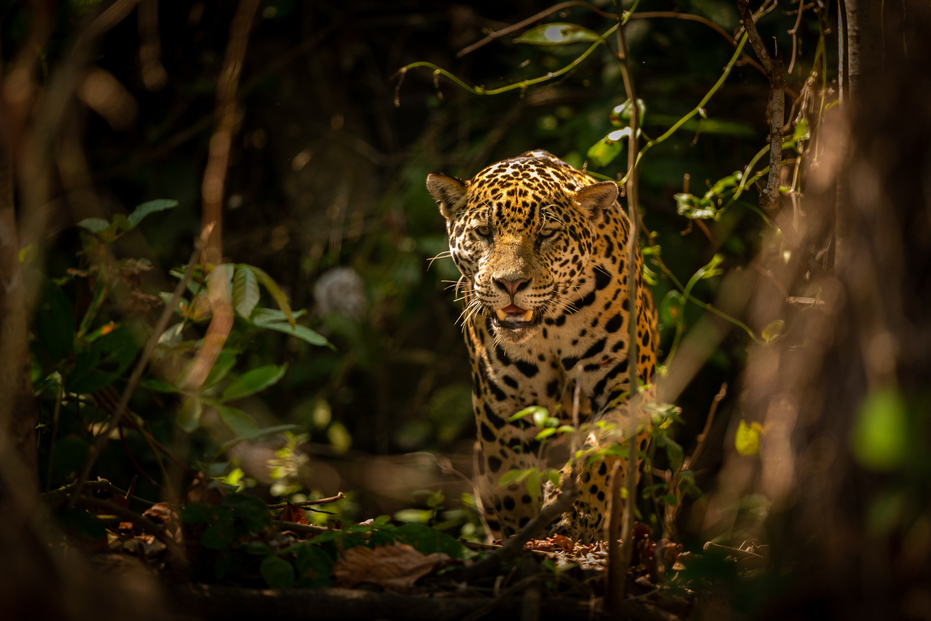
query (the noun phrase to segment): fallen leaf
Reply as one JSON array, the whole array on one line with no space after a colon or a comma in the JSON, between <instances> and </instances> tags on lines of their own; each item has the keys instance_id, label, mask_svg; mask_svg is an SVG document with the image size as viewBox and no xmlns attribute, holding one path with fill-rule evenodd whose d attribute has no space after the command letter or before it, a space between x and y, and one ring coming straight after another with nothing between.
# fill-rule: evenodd
<instances>
[{"instance_id":1,"label":"fallen leaf","mask_svg":"<svg viewBox=\"0 0 931 621\"><path fill-rule=\"evenodd\" d=\"M337 587L350 588L362 583L372 583L394 591L409 591L419 578L431 572L438 564L450 560L449 556L439 552L428 555L422 554L407 544L395 543L395 544L368 548L361 546L348 549L334 565L332 572Z\"/></svg>"}]
</instances>

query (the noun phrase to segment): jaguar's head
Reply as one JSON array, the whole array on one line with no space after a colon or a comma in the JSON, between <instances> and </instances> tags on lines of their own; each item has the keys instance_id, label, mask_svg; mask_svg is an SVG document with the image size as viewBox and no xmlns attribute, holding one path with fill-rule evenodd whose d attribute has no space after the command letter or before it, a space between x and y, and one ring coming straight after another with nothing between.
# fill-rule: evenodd
<instances>
[{"instance_id":1,"label":"jaguar's head","mask_svg":"<svg viewBox=\"0 0 931 621\"><path fill-rule=\"evenodd\" d=\"M470 304L490 317L497 336L505 341L522 342L534 334L545 316L557 314L569 304L576 280L589 263L596 228L604 210L612 208L617 199L618 185L610 181L582 186L581 176L564 164L537 157L520 157L495 164L481 171L471 180L463 181L441 173L431 173L427 179L427 186L446 220L451 256L471 287Z\"/></svg>"}]
</instances>

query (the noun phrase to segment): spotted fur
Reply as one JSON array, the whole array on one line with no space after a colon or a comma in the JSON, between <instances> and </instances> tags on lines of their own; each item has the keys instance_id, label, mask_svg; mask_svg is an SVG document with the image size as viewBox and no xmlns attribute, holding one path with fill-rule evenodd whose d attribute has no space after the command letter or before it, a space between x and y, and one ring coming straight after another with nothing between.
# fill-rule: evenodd
<instances>
[{"instance_id":1,"label":"spotted fur","mask_svg":"<svg viewBox=\"0 0 931 621\"><path fill-rule=\"evenodd\" d=\"M541 405L570 424L572 391L581 365L581 390L588 405L582 420L607 420L621 425L628 416L623 402L629 386L627 353L629 317L627 249L630 225L618 202L618 186L612 181L599 182L544 151L534 151L487 167L467 182L436 172L427 177L427 186L447 221L450 253L461 273L466 302L464 331L472 366L473 406L478 432L477 486L485 520L493 537L511 536L533 516L545 501L540 491L529 492L524 482L498 485L501 475L513 469L543 468L559 443L534 441L539 429L523 421L508 422L511 415L531 405ZM606 512L607 474L615 458L609 457L593 463L579 475L580 495L571 514L563 517L558 530L583 542L602 539ZM641 282L641 257L638 246L634 273L638 279L637 336L639 343L638 375L645 384L652 381L656 358L656 314L651 295Z\"/></svg>"}]
</instances>

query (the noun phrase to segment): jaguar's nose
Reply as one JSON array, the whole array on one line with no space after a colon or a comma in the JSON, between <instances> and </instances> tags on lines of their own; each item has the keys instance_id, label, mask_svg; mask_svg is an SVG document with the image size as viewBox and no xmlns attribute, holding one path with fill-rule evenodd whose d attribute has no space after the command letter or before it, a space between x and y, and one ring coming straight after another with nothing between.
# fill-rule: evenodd
<instances>
[{"instance_id":1,"label":"jaguar's nose","mask_svg":"<svg viewBox=\"0 0 931 621\"><path fill-rule=\"evenodd\" d=\"M529 283L529 279L518 279L514 280L498 279L494 279L494 282L497 287L507 293L512 297L522 290L527 287Z\"/></svg>"}]
</instances>

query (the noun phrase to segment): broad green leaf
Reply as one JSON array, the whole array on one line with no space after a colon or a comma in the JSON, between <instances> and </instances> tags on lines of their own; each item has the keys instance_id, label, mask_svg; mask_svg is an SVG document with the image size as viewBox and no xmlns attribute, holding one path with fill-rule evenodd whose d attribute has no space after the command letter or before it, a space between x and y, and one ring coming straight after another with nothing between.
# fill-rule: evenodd
<instances>
[{"instance_id":1,"label":"broad green leaf","mask_svg":"<svg viewBox=\"0 0 931 621\"><path fill-rule=\"evenodd\" d=\"M759 423L755 422L749 425L742 419L739 423L735 438L735 447L738 453L745 456L755 455L759 453L759 446L760 436L763 432L763 428Z\"/></svg>"},{"instance_id":2,"label":"broad green leaf","mask_svg":"<svg viewBox=\"0 0 931 621\"><path fill-rule=\"evenodd\" d=\"M222 401L226 402L240 399L260 391L278 382L284 375L287 369L287 363L280 366L274 365L268 365L251 370L244 374L223 392Z\"/></svg>"},{"instance_id":3,"label":"broad green leaf","mask_svg":"<svg viewBox=\"0 0 931 621\"><path fill-rule=\"evenodd\" d=\"M287 322L287 317L280 309L264 308L258 308L253 311L251 318L251 322L256 326L263 327L267 324L272 323L276 323ZM299 310L292 313L295 318L299 318L305 314L305 310Z\"/></svg>"},{"instance_id":4,"label":"broad green leaf","mask_svg":"<svg viewBox=\"0 0 931 621\"><path fill-rule=\"evenodd\" d=\"M236 352L224 348L218 355L212 367L203 383L203 388L206 389L215 385L223 379L232 369L236 363Z\"/></svg>"},{"instance_id":5,"label":"broad green leaf","mask_svg":"<svg viewBox=\"0 0 931 621\"><path fill-rule=\"evenodd\" d=\"M249 266L245 265L238 265L235 272L232 295L233 305L237 313L242 317L248 320L259 300L260 296L258 281L255 274Z\"/></svg>"},{"instance_id":6,"label":"broad green leaf","mask_svg":"<svg viewBox=\"0 0 931 621\"><path fill-rule=\"evenodd\" d=\"M95 233L99 233L111 225L108 221L101 218L87 218L77 223L78 226Z\"/></svg>"},{"instance_id":7,"label":"broad green leaf","mask_svg":"<svg viewBox=\"0 0 931 621\"><path fill-rule=\"evenodd\" d=\"M104 388L121 375L139 352L140 344L127 328L121 327L94 341L76 355L73 369L65 379L66 388L70 392L81 394L88 394Z\"/></svg>"},{"instance_id":8,"label":"broad green leaf","mask_svg":"<svg viewBox=\"0 0 931 621\"><path fill-rule=\"evenodd\" d=\"M673 494L667 494L660 497L661 501L670 506L674 507L678 505L678 501L677 497Z\"/></svg>"},{"instance_id":9,"label":"broad green leaf","mask_svg":"<svg viewBox=\"0 0 931 621\"><path fill-rule=\"evenodd\" d=\"M499 487L504 487L510 484L510 483L515 482L522 477L524 471L513 469L505 473L501 476L498 483Z\"/></svg>"},{"instance_id":10,"label":"broad green leaf","mask_svg":"<svg viewBox=\"0 0 931 621\"><path fill-rule=\"evenodd\" d=\"M302 325L295 325L293 328L288 322L271 322L261 324L260 327L285 333L300 339L312 345L319 346L328 346L332 349L333 347L326 338L313 330Z\"/></svg>"},{"instance_id":11,"label":"broad green leaf","mask_svg":"<svg viewBox=\"0 0 931 621\"><path fill-rule=\"evenodd\" d=\"M140 205L126 218L128 225L128 229L134 228L147 216L153 213L173 208L178 206L178 201L171 199L158 199L146 202Z\"/></svg>"},{"instance_id":12,"label":"broad green leaf","mask_svg":"<svg viewBox=\"0 0 931 621\"><path fill-rule=\"evenodd\" d=\"M550 427L542 430L535 436L535 440L539 441L548 437L556 433L557 429Z\"/></svg>"},{"instance_id":13,"label":"broad green leaf","mask_svg":"<svg viewBox=\"0 0 931 621\"><path fill-rule=\"evenodd\" d=\"M889 387L871 391L860 405L850 436L850 443L854 457L858 463L866 469L883 472L895 470L904 464L909 456L910 438L911 434L906 405L899 391L894 388Z\"/></svg>"},{"instance_id":14,"label":"broad green leaf","mask_svg":"<svg viewBox=\"0 0 931 621\"><path fill-rule=\"evenodd\" d=\"M288 322L293 329L296 325L296 323L287 297L274 280L266 272L255 266L250 266L258 280L268 291L286 317Z\"/></svg>"},{"instance_id":15,"label":"broad green leaf","mask_svg":"<svg viewBox=\"0 0 931 621\"><path fill-rule=\"evenodd\" d=\"M594 42L602 38L597 33L577 25L568 23L549 23L540 25L527 31L521 36L515 39L514 43L523 43L542 46L552 46L583 42Z\"/></svg>"},{"instance_id":16,"label":"broad green leaf","mask_svg":"<svg viewBox=\"0 0 931 621\"><path fill-rule=\"evenodd\" d=\"M540 427L544 426L549 415L548 411L545 407L536 406L531 408L532 412L532 418L535 426Z\"/></svg>"},{"instance_id":17,"label":"broad green leaf","mask_svg":"<svg viewBox=\"0 0 931 621\"><path fill-rule=\"evenodd\" d=\"M261 430L253 417L242 410L235 408L218 404L214 407L221 419L236 435L245 439L253 439L257 437Z\"/></svg>"},{"instance_id":18,"label":"broad green leaf","mask_svg":"<svg viewBox=\"0 0 931 621\"><path fill-rule=\"evenodd\" d=\"M628 126L630 122L631 110L630 100L628 98L624 103L613 108L610 114L609 120L614 125L620 127L624 127ZM643 126L646 113L646 106L644 100L637 98L638 120L638 126Z\"/></svg>"},{"instance_id":19,"label":"broad green leaf","mask_svg":"<svg viewBox=\"0 0 931 621\"><path fill-rule=\"evenodd\" d=\"M630 129L627 128L619 130L613 131L593 145L587 152L587 157L591 164L598 167L605 166L615 159L622 151L630 133Z\"/></svg>"}]
</instances>

